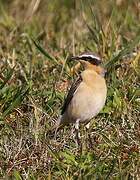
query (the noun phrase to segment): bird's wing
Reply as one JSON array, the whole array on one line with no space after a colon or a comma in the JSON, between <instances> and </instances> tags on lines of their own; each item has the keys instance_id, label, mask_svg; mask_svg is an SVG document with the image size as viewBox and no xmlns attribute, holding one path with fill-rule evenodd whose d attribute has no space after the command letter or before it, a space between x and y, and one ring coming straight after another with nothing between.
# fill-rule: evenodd
<instances>
[{"instance_id":1,"label":"bird's wing","mask_svg":"<svg viewBox=\"0 0 140 180\"><path fill-rule=\"evenodd\" d=\"M62 108L61 115L63 115L67 108L69 104L73 97L73 96L79 85L82 81L82 77L80 75L74 83L73 82L67 96L65 100L64 104Z\"/></svg>"}]
</instances>

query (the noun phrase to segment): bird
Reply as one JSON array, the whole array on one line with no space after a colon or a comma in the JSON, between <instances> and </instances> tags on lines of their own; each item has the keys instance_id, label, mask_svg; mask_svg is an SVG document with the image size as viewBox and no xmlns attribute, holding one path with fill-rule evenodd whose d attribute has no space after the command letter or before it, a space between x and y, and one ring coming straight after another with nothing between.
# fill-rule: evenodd
<instances>
[{"instance_id":1,"label":"bird","mask_svg":"<svg viewBox=\"0 0 140 180\"><path fill-rule=\"evenodd\" d=\"M77 56L73 56L70 58L73 62L74 61L80 62L84 69L78 77L72 84L63 104L61 114L57 121L55 126L56 130L56 132L62 127L69 124L75 124L75 128L77 133L76 137L78 138L79 124L83 123L88 125L91 119L92 119L101 111L105 104L107 95L107 88L106 84L105 77L106 70L101 66L102 62L101 58L97 55L95 53L89 52L84 52Z\"/></svg>"}]
</instances>

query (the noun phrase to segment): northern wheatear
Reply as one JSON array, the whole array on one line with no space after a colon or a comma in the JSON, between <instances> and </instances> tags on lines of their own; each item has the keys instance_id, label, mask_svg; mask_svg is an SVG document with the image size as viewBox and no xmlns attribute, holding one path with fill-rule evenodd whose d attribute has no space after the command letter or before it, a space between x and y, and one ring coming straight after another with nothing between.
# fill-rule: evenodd
<instances>
[{"instance_id":1,"label":"northern wheatear","mask_svg":"<svg viewBox=\"0 0 140 180\"><path fill-rule=\"evenodd\" d=\"M56 126L57 128L55 129L59 129L59 127L72 123L76 124L76 129L78 129L79 125L79 123L87 123L94 117L98 114L103 107L105 103L107 94L107 89L105 79L104 80L105 70L100 66L101 62L101 58L96 55L92 53L82 53L81 55L72 57L71 60L75 60L80 61L84 68L84 70L79 77L72 85L65 100L62 110L61 115L57 122Z\"/></svg>"}]
</instances>

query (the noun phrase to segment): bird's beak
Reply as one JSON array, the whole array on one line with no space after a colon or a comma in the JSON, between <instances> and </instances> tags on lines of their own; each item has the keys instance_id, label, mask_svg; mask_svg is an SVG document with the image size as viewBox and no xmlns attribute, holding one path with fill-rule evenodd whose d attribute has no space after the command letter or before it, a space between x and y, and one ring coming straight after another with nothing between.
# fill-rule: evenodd
<instances>
[{"instance_id":1,"label":"bird's beak","mask_svg":"<svg viewBox=\"0 0 140 180\"><path fill-rule=\"evenodd\" d=\"M68 61L72 61L75 60L73 61L77 60L76 61L81 59L77 56L70 56L69 58L68 56Z\"/></svg>"},{"instance_id":2,"label":"bird's beak","mask_svg":"<svg viewBox=\"0 0 140 180\"><path fill-rule=\"evenodd\" d=\"M69 60L79 60L81 59L77 56L73 56L69 58L71 59Z\"/></svg>"}]
</instances>

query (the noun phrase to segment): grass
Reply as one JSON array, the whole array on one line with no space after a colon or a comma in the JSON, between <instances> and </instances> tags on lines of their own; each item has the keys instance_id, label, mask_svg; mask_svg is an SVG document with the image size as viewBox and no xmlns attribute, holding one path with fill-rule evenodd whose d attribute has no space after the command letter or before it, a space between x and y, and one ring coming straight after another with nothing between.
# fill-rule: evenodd
<instances>
[{"instance_id":1,"label":"grass","mask_svg":"<svg viewBox=\"0 0 140 180\"><path fill-rule=\"evenodd\" d=\"M23 179L128 179L140 179L140 159L139 155L140 133L140 53L140 48L139 1L101 1L69 1L63 0L50 2L42 0L30 1L19 1L21 0L7 1L1 0L0 3L0 175L1 179L14 179L18 180ZM66 127L59 133L56 140L47 135L47 131L54 125L59 115L64 99L67 90L73 80L80 71L79 66L68 60L69 55L78 54L84 50L88 50L99 53L103 59L103 64L108 71L106 79L108 88L108 93L106 105L102 111L92 122L88 133L90 133L92 142L88 141L87 134L82 126L80 130L82 145L82 152L80 152L75 143L73 136L73 127Z\"/></svg>"}]
</instances>

